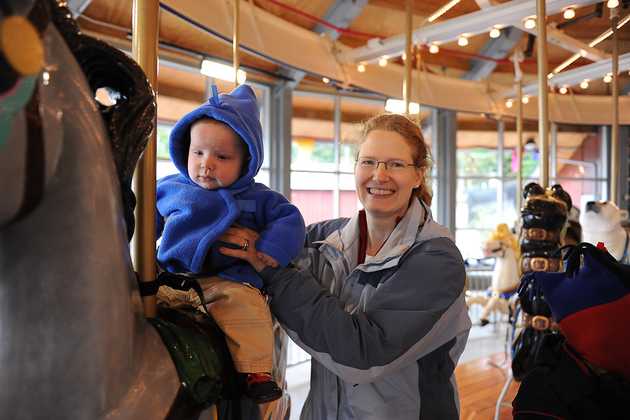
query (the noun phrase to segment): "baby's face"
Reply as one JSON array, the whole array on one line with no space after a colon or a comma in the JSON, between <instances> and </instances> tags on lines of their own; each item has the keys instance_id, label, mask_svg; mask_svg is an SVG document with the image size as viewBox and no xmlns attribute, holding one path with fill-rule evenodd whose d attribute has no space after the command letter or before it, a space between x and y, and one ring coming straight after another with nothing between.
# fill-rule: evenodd
<instances>
[{"instance_id":1,"label":"baby's face","mask_svg":"<svg viewBox=\"0 0 630 420\"><path fill-rule=\"evenodd\" d=\"M229 186L239 179L245 158L245 146L235 132L228 125L212 120L200 120L191 126L190 135L191 139L188 156L188 174L191 180L203 188L210 190Z\"/></svg>"}]
</instances>

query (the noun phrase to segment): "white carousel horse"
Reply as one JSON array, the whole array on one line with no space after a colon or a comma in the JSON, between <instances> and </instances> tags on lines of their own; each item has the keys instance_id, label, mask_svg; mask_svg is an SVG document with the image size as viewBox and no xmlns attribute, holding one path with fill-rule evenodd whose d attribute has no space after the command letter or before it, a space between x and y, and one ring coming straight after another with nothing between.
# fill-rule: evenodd
<instances>
[{"instance_id":1,"label":"white carousel horse","mask_svg":"<svg viewBox=\"0 0 630 420\"><path fill-rule=\"evenodd\" d=\"M180 381L172 360L158 333L145 319L129 252L125 219L121 202L121 188L130 178L119 181L104 121L94 100L94 86L90 86L61 33L63 29L49 21L57 4L47 1L29 5L13 0L2 6L2 14L9 10L30 11L31 19L42 36L45 70L30 78L20 76L0 61L0 113L6 112L8 101L30 82L36 81L26 107L14 106L8 133L0 131L0 278L0 419L132 419L199 418L199 411L187 417L174 409L180 388ZM122 131L138 130L137 118L128 123L115 122ZM132 108L138 118L146 118L147 110ZM109 114L108 126L125 116ZM124 77L124 70L117 69L112 77ZM113 72L96 66L94 72ZM233 418L257 418L245 414ZM0 25L7 18L0 13ZM242 409L231 407L233 413Z\"/></svg>"},{"instance_id":2,"label":"white carousel horse","mask_svg":"<svg viewBox=\"0 0 630 420\"><path fill-rule=\"evenodd\" d=\"M477 292L467 292L466 302L469 307L474 304L479 304L484 307L480 316L481 322L485 325L491 312L496 311L503 313L508 313L508 300L505 295L514 291L518 285L519 281L517 260L515 252L513 248L498 240L490 240L485 242L483 247L485 257L495 257L495 264L492 276L491 285L489 291Z\"/></svg>"}]
</instances>

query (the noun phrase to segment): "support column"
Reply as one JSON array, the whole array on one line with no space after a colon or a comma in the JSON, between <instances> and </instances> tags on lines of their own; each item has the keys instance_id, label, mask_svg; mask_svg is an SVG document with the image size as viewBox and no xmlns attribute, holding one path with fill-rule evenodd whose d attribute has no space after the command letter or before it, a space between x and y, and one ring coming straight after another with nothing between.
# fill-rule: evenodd
<instances>
[{"instance_id":1,"label":"support column","mask_svg":"<svg viewBox=\"0 0 630 420\"><path fill-rule=\"evenodd\" d=\"M431 117L431 129L433 141L433 151L436 168L437 188L438 192L437 199L437 213L436 218L439 223L445 226L455 235L456 195L457 180L456 173L456 112L448 110L438 109L433 109Z\"/></svg>"},{"instance_id":2,"label":"support column","mask_svg":"<svg viewBox=\"0 0 630 420\"><path fill-rule=\"evenodd\" d=\"M292 113L292 99L293 89L286 83L282 83L273 87L271 91L271 106L270 113L271 127L270 150L270 188L271 188L281 193L290 200L290 175L291 153L292 131L291 127Z\"/></svg>"}]
</instances>

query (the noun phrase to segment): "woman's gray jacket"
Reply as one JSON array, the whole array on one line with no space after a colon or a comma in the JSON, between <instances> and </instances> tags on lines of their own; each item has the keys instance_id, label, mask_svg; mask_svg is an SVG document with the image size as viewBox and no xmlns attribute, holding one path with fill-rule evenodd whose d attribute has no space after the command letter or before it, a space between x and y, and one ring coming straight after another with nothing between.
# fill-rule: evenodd
<instances>
[{"instance_id":1,"label":"woman's gray jacket","mask_svg":"<svg viewBox=\"0 0 630 420\"><path fill-rule=\"evenodd\" d=\"M433 221L425 205L414 199L409 209L376 256L363 264L357 265L359 229L358 217L337 219L311 225L308 230L305 250L296 262L297 268L267 268L261 274L271 301L271 309L291 338L312 356L310 392L300 420L442 420L459 418L459 404L454 375L454 368L464 348L471 325L464 299L465 270L461 256L446 229Z\"/></svg>"}]
</instances>

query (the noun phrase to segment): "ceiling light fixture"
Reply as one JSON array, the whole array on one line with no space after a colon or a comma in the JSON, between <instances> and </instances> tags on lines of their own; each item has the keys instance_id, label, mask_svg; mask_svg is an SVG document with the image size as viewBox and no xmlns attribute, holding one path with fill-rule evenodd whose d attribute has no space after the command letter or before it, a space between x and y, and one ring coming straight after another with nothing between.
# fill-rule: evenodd
<instances>
[{"instance_id":1,"label":"ceiling light fixture","mask_svg":"<svg viewBox=\"0 0 630 420\"><path fill-rule=\"evenodd\" d=\"M507 101L506 99L505 106L508 108L512 108L513 106L513 101L512 99L508 99Z\"/></svg>"},{"instance_id":2,"label":"ceiling light fixture","mask_svg":"<svg viewBox=\"0 0 630 420\"><path fill-rule=\"evenodd\" d=\"M214 78L234 83L235 75L233 66L212 61L208 59L203 59L201 64L200 73L208 77ZM238 84L244 84L247 78L247 73L241 69L236 72L236 79Z\"/></svg>"},{"instance_id":3,"label":"ceiling light fixture","mask_svg":"<svg viewBox=\"0 0 630 420\"><path fill-rule=\"evenodd\" d=\"M366 70L366 65L364 63L360 63L357 67L357 71L361 73L365 72Z\"/></svg>"},{"instance_id":4,"label":"ceiling light fixture","mask_svg":"<svg viewBox=\"0 0 630 420\"><path fill-rule=\"evenodd\" d=\"M568 91L568 87L566 86L562 86L559 90L560 94L564 94L563 95L567 93Z\"/></svg>"},{"instance_id":5,"label":"ceiling light fixture","mask_svg":"<svg viewBox=\"0 0 630 420\"><path fill-rule=\"evenodd\" d=\"M606 83L611 83L612 81L612 75L610 72L603 77L603 82Z\"/></svg>"},{"instance_id":6,"label":"ceiling light fixture","mask_svg":"<svg viewBox=\"0 0 630 420\"><path fill-rule=\"evenodd\" d=\"M436 54L439 53L440 49L438 45L436 44L431 44L429 48L429 52L432 54Z\"/></svg>"},{"instance_id":7,"label":"ceiling light fixture","mask_svg":"<svg viewBox=\"0 0 630 420\"><path fill-rule=\"evenodd\" d=\"M385 56L384 56L379 59L378 63L380 67L384 67L387 66L388 62L388 58Z\"/></svg>"},{"instance_id":8,"label":"ceiling light fixture","mask_svg":"<svg viewBox=\"0 0 630 420\"><path fill-rule=\"evenodd\" d=\"M529 97L530 96L526 95L522 97L522 103L524 104L528 104L529 102Z\"/></svg>"},{"instance_id":9,"label":"ceiling light fixture","mask_svg":"<svg viewBox=\"0 0 630 420\"><path fill-rule=\"evenodd\" d=\"M588 79L584 79L580 84L580 88L585 89L587 89L589 86L589 81Z\"/></svg>"},{"instance_id":10,"label":"ceiling light fixture","mask_svg":"<svg viewBox=\"0 0 630 420\"><path fill-rule=\"evenodd\" d=\"M330 79L327 77L322 77L322 82L326 84L330 83Z\"/></svg>"},{"instance_id":11,"label":"ceiling light fixture","mask_svg":"<svg viewBox=\"0 0 630 420\"><path fill-rule=\"evenodd\" d=\"M429 16L428 21L429 22L433 22L460 2L462 0L452 0L440 8L431 15Z\"/></svg>"},{"instance_id":12,"label":"ceiling light fixture","mask_svg":"<svg viewBox=\"0 0 630 420\"><path fill-rule=\"evenodd\" d=\"M406 112L405 108L405 104L403 100L393 99L387 99L385 106L385 111L392 113L403 114ZM420 110L420 104L413 102L409 102L409 114L419 114Z\"/></svg>"},{"instance_id":13,"label":"ceiling light fixture","mask_svg":"<svg viewBox=\"0 0 630 420\"><path fill-rule=\"evenodd\" d=\"M499 38L501 35L501 31L499 28L495 27L491 29L489 33L490 38L494 38L492 39Z\"/></svg>"},{"instance_id":14,"label":"ceiling light fixture","mask_svg":"<svg viewBox=\"0 0 630 420\"><path fill-rule=\"evenodd\" d=\"M536 26L536 21L535 17L531 16L526 18L523 20L523 26L527 29L534 29Z\"/></svg>"},{"instance_id":15,"label":"ceiling light fixture","mask_svg":"<svg viewBox=\"0 0 630 420\"><path fill-rule=\"evenodd\" d=\"M563 10L563 18L567 20L570 20L574 18L576 14L575 9L574 7L568 7Z\"/></svg>"},{"instance_id":16,"label":"ceiling light fixture","mask_svg":"<svg viewBox=\"0 0 630 420\"><path fill-rule=\"evenodd\" d=\"M469 42L467 37L463 35L461 35L458 39L457 44L462 47L463 47L467 46Z\"/></svg>"},{"instance_id":17,"label":"ceiling light fixture","mask_svg":"<svg viewBox=\"0 0 630 420\"><path fill-rule=\"evenodd\" d=\"M435 43L443 44L456 41L461 34L465 33L472 36L488 32L490 27L496 24L503 27L514 26L521 27L523 19L536 15L536 2L529 0L512 0L459 16L425 25L421 25L412 32L412 42L428 45ZM385 39L376 39L368 41L366 45L343 52L340 56L341 60L345 62L358 63L364 61L377 61L379 57L384 55L399 56L405 49L406 38L404 34L398 34ZM546 6L547 16L561 13L563 9L570 6L581 7L587 6L598 2L597 0L546 0Z\"/></svg>"},{"instance_id":18,"label":"ceiling light fixture","mask_svg":"<svg viewBox=\"0 0 630 420\"><path fill-rule=\"evenodd\" d=\"M607 2L607 6L609 9L613 9L619 6L619 0L608 0Z\"/></svg>"}]
</instances>

